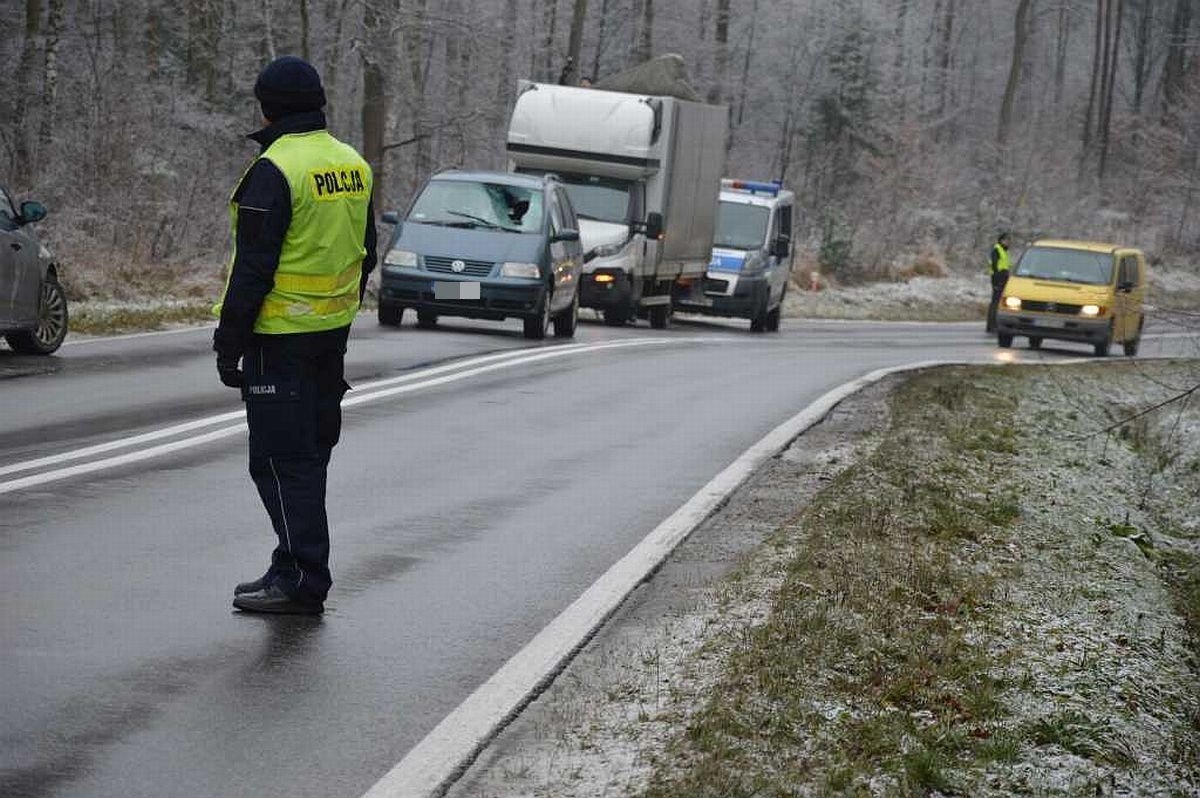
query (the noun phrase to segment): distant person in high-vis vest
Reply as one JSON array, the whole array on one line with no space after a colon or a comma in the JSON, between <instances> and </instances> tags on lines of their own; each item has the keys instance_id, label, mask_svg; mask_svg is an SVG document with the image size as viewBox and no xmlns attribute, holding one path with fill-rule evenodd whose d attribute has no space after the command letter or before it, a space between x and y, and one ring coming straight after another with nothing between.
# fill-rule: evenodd
<instances>
[{"instance_id":1,"label":"distant person in high-vis vest","mask_svg":"<svg viewBox=\"0 0 1200 798\"><path fill-rule=\"evenodd\" d=\"M327 466L340 434L342 397L349 387L344 379L344 358L349 330L377 257L372 200L372 169L352 147L326 132L325 94L316 69L300 58L286 55L271 62L259 75L254 88L267 126L250 136L263 148L238 182L229 201L235 249L223 298L213 311L221 318L213 338L220 381L241 391L249 430L249 470L278 538L267 569L260 578L235 586L233 606L248 613L320 614L332 582L328 566L330 545L325 503Z\"/></svg>"},{"instance_id":2,"label":"distant person in high-vis vest","mask_svg":"<svg viewBox=\"0 0 1200 798\"><path fill-rule=\"evenodd\" d=\"M991 298L987 313L986 332L990 334L995 332L997 311L999 303L1010 274L1010 265L1009 250L1011 246L1011 235L1007 232L1002 232L999 236L990 253L989 269L992 289Z\"/></svg>"}]
</instances>

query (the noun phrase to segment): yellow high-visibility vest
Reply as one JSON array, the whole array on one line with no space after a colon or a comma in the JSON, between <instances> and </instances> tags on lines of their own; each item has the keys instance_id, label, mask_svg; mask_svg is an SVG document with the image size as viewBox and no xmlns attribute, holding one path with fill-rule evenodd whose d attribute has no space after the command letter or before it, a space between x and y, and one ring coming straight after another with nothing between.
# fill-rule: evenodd
<instances>
[{"instance_id":1,"label":"yellow high-visibility vest","mask_svg":"<svg viewBox=\"0 0 1200 798\"><path fill-rule=\"evenodd\" d=\"M272 334L315 332L348 326L358 311L362 262L366 254L364 240L373 181L370 166L355 150L323 129L279 136L259 157L271 161L285 177L291 195L291 220L282 247L272 290L265 298L254 326L255 333ZM238 206L231 196L230 213L234 235L235 259ZM213 310L219 317L223 299Z\"/></svg>"},{"instance_id":2,"label":"yellow high-visibility vest","mask_svg":"<svg viewBox=\"0 0 1200 798\"><path fill-rule=\"evenodd\" d=\"M1010 268L1010 261L1008 251L1002 245L997 242L994 246L994 251L998 253L994 271L1008 271Z\"/></svg>"}]
</instances>

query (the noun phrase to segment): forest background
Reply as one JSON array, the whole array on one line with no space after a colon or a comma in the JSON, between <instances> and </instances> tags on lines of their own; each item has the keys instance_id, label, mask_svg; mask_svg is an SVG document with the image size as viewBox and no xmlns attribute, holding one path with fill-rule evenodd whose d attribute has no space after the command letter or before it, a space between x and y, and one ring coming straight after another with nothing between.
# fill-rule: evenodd
<instances>
[{"instance_id":1,"label":"forest background","mask_svg":"<svg viewBox=\"0 0 1200 798\"><path fill-rule=\"evenodd\" d=\"M990 243L1000 229L1014 229L1020 242L1043 236L1113 240L1145 248L1156 265L1195 270L1200 234L1200 0L289 0L27 0L0 4L0 177L17 199L38 198L52 210L41 229L63 265L68 287L78 299L133 298L140 292L204 294L219 280L229 248L225 200L257 148L243 137L261 123L251 88L258 70L273 56L295 53L312 61L324 77L331 130L363 151L377 172L378 210L402 209L428 174L445 167L504 168L505 131L518 79L602 78L656 54L680 53L701 96L729 107L731 127L726 173L743 178L780 178L799 195L798 248L802 261L843 282L918 274L981 273Z\"/></svg>"}]
</instances>

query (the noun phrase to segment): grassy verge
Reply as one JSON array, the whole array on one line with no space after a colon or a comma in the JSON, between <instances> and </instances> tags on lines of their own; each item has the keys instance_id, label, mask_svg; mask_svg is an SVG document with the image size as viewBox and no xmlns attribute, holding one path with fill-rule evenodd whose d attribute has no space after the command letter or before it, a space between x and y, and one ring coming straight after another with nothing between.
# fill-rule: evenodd
<instances>
[{"instance_id":1,"label":"grassy verge","mask_svg":"<svg viewBox=\"0 0 1200 798\"><path fill-rule=\"evenodd\" d=\"M74 333L89 335L104 335L159 330L178 325L204 324L214 321L211 299L187 299L183 300L167 300L150 303L108 303L102 302L76 303L71 306L70 330Z\"/></svg>"},{"instance_id":2,"label":"grassy verge","mask_svg":"<svg viewBox=\"0 0 1200 798\"><path fill-rule=\"evenodd\" d=\"M1195 448L1181 458L1163 457L1162 447L1197 441L1177 420L1147 419L1148 428L1120 439L1090 434L1127 411L1104 371L1085 368L1056 372L947 370L920 376L899 387L891 399L891 424L873 453L836 478L773 542L796 551L767 621L746 631L716 690L660 759L645 796L880 795L1094 795L1120 788L1135 794L1187 795L1200 788L1200 710L1195 645L1199 576ZM1125 374L1131 397L1143 393L1147 367Z\"/></svg>"}]
</instances>

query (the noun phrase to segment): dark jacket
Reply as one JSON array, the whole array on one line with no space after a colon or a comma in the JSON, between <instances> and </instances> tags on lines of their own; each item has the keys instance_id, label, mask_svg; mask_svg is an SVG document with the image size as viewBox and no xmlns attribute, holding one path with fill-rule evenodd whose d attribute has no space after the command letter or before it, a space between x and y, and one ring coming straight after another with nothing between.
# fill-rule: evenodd
<instances>
[{"instance_id":1,"label":"dark jacket","mask_svg":"<svg viewBox=\"0 0 1200 798\"><path fill-rule=\"evenodd\" d=\"M252 165L235 189L232 200L238 204L238 221L235 233L236 251L217 329L214 334L214 348L223 358L236 359L245 351L251 341L254 325L265 297L271 291L283 244L291 219L291 195L286 179L276 166L267 159L259 159ZM265 151L281 135L324 129L326 125L325 114L319 110L286 116L249 136ZM373 206L369 203L364 241L366 252L363 262L360 297L376 264L377 244Z\"/></svg>"}]
</instances>

